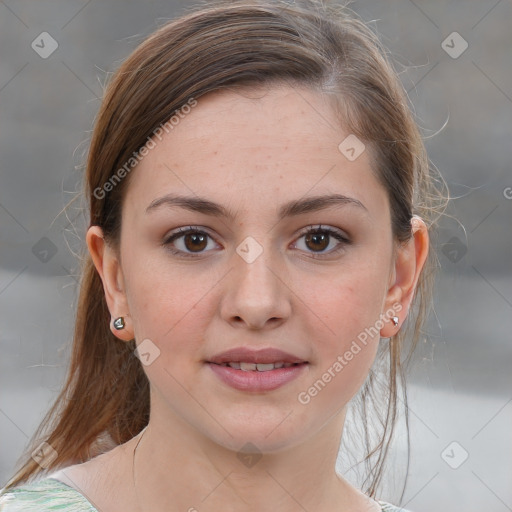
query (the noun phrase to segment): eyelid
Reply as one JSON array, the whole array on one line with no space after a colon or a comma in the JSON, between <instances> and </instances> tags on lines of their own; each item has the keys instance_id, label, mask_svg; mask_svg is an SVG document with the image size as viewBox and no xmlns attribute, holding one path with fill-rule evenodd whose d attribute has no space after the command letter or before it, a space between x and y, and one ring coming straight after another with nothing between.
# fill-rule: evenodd
<instances>
[{"instance_id":1,"label":"eyelid","mask_svg":"<svg viewBox=\"0 0 512 512\"><path fill-rule=\"evenodd\" d=\"M342 230L338 228L331 227L327 225L317 224L313 224L307 226L300 231L298 235L299 237L310 232L319 231L327 232L332 234L336 234L343 238L346 243L351 243L349 236Z\"/></svg>"},{"instance_id":2,"label":"eyelid","mask_svg":"<svg viewBox=\"0 0 512 512\"><path fill-rule=\"evenodd\" d=\"M200 233L208 235L212 240L216 241L214 236L211 233L209 229L201 226L191 225L189 226L185 226L177 228L169 234L164 237L163 245L166 245L177 239L182 237L188 234L195 233Z\"/></svg>"}]
</instances>

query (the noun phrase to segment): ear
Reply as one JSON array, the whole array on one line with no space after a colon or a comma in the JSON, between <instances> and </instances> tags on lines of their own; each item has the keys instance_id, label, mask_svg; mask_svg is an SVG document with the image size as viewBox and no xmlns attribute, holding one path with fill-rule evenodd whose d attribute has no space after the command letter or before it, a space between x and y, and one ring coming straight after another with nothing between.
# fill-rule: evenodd
<instances>
[{"instance_id":1,"label":"ear","mask_svg":"<svg viewBox=\"0 0 512 512\"><path fill-rule=\"evenodd\" d=\"M134 338L133 327L129 314L129 310L125 290L124 279L118 255L114 249L104 240L102 229L98 226L91 226L88 230L86 236L86 240L88 248L95 266L102 280L107 305L112 317L110 323L110 328L113 334L120 339L128 342ZM123 317L125 322L125 327L120 330L115 329L113 322L116 317Z\"/></svg>"},{"instance_id":2,"label":"ear","mask_svg":"<svg viewBox=\"0 0 512 512\"><path fill-rule=\"evenodd\" d=\"M386 321L380 332L381 337L386 338L393 336L397 333L408 314L420 275L428 254L429 246L428 230L423 220L415 215L411 220L413 235L410 240L396 249L396 255L387 293L384 304L383 314ZM389 314L392 310L397 312L390 315L398 317L398 326L394 325Z\"/></svg>"}]
</instances>

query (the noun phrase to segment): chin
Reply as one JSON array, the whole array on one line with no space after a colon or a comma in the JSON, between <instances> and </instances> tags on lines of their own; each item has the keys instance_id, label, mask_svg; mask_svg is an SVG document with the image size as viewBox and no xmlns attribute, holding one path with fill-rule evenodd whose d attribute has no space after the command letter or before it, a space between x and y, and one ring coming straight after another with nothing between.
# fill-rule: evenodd
<instances>
[{"instance_id":1,"label":"chin","mask_svg":"<svg viewBox=\"0 0 512 512\"><path fill-rule=\"evenodd\" d=\"M234 452L275 453L289 449L305 441L308 436L304 430L304 422L298 421L293 422L289 421L294 415L281 414L260 413L259 417L249 416L244 419L239 418L229 420L225 416L222 425L225 429L216 430L218 435L210 436L216 443Z\"/></svg>"}]
</instances>

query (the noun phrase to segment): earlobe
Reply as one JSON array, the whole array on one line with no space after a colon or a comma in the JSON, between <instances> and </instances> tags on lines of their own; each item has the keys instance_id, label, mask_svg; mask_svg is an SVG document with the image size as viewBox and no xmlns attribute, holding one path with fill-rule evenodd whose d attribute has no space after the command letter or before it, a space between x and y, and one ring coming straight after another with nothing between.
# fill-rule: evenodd
<instances>
[{"instance_id":1,"label":"earlobe","mask_svg":"<svg viewBox=\"0 0 512 512\"><path fill-rule=\"evenodd\" d=\"M397 249L393 274L393 280L388 291L385 302L384 314L387 320L385 325L381 330L381 337L387 338L396 334L406 318L423 268L428 255L429 241L427 226L421 218L415 215L411 218L412 235L411 239ZM392 318L394 316L399 317L397 326ZM391 315L387 313L392 311L401 311Z\"/></svg>"},{"instance_id":2,"label":"earlobe","mask_svg":"<svg viewBox=\"0 0 512 512\"><path fill-rule=\"evenodd\" d=\"M102 281L107 305L112 316L110 323L110 328L115 336L125 341L129 341L134 338L132 326L129 317L129 310L124 285L123 275L118 256L113 248L105 241L102 229L98 226L92 226L87 230L86 239L88 249L96 269ZM114 326L114 322L118 317L123 317L124 321L124 325L123 329L118 329Z\"/></svg>"}]
</instances>

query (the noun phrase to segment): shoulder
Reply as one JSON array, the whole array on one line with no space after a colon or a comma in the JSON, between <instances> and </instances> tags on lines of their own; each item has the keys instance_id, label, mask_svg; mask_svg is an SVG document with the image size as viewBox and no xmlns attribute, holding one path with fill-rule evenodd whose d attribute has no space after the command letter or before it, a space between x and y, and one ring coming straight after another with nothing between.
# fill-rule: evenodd
<instances>
[{"instance_id":1,"label":"shoulder","mask_svg":"<svg viewBox=\"0 0 512 512\"><path fill-rule=\"evenodd\" d=\"M98 512L86 498L76 490L63 483L51 477L48 477L43 479L16 487L8 490L9 491L0 490L0 512L45 512L54 511L81 512Z\"/></svg>"},{"instance_id":2,"label":"shoulder","mask_svg":"<svg viewBox=\"0 0 512 512\"><path fill-rule=\"evenodd\" d=\"M377 502L382 508L382 512L412 512L402 507L398 507L389 503L383 501L377 500Z\"/></svg>"}]
</instances>

